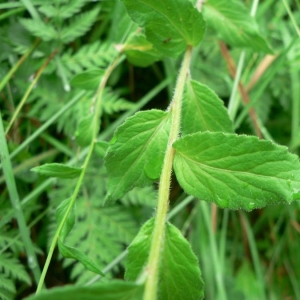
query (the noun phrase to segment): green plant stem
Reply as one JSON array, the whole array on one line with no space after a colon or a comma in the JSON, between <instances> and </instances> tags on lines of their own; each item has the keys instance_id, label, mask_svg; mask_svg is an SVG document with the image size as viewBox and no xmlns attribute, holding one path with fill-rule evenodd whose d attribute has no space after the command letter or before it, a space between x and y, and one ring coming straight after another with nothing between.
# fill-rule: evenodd
<instances>
[{"instance_id":1,"label":"green plant stem","mask_svg":"<svg viewBox=\"0 0 300 300\"><path fill-rule=\"evenodd\" d=\"M25 8L15 8L17 9L13 9L5 13L2 13L0 16L0 20L3 20L10 17L11 16L19 13L25 11Z\"/></svg>"},{"instance_id":2,"label":"green plant stem","mask_svg":"<svg viewBox=\"0 0 300 300\"><path fill-rule=\"evenodd\" d=\"M98 140L105 140L111 137L116 128L121 125L124 121L126 119L132 115L141 108L145 105L162 90L169 84L171 78L167 78L155 87L141 99L139 101L136 105L128 111L124 113L110 126L99 135ZM21 202L22 208L34 199L48 187L56 182L56 178L48 178L24 198ZM84 148L81 152L78 157L69 160L68 165L72 165L78 160L80 160L88 154L88 148ZM4 226L13 217L13 213L9 213L4 216L0 220L0 228ZM81 92L81 94L77 96L66 105L69 107L79 100L83 96L84 92ZM39 131L46 123L38 129ZM27 140L26 140L20 147L24 144ZM36 134L32 139L36 137ZM19 149L18 153L21 151ZM11 154L10 158L13 156ZM46 125L49 126L50 124Z\"/></svg>"},{"instance_id":3,"label":"green plant stem","mask_svg":"<svg viewBox=\"0 0 300 300\"><path fill-rule=\"evenodd\" d=\"M9 131L12 125L16 119L23 106L28 98L32 90L35 86L37 83L37 82L45 69L56 54L58 51L56 50L51 53L51 54L46 60L39 70L37 72L34 78L28 88L19 104L12 117L6 129L5 133L6 135Z\"/></svg>"},{"instance_id":4,"label":"green plant stem","mask_svg":"<svg viewBox=\"0 0 300 300\"><path fill-rule=\"evenodd\" d=\"M12 76L16 71L23 63L27 58L33 51L38 45L40 42L40 40L36 40L34 44L19 60L10 70L2 80L0 83L0 93L4 87L10 79Z\"/></svg>"},{"instance_id":5,"label":"green plant stem","mask_svg":"<svg viewBox=\"0 0 300 300\"><path fill-rule=\"evenodd\" d=\"M192 47L188 46L184 58L178 78L173 99L171 103L170 110L172 120L172 124L170 133L162 171L160 179L158 198L158 203L150 251L149 258L146 270L147 274L146 284L145 282L144 300L153 300L157 299L157 291L160 255L163 244L165 231L165 227L169 203L169 196L171 176L174 153L173 144L177 139L179 135L181 112L181 102L185 83L189 70L192 51Z\"/></svg>"},{"instance_id":6,"label":"green plant stem","mask_svg":"<svg viewBox=\"0 0 300 300\"><path fill-rule=\"evenodd\" d=\"M56 231L50 247L49 251L36 292L37 295L41 291L45 278L48 269L59 237L62 229L75 202L79 192L89 163L92 156L95 145L97 141L97 138L100 127L101 110L102 102L102 98L103 94L107 81L115 67L116 67L120 60L120 56L118 56L110 66L106 70L95 96L93 123L93 137L89 149L88 153L85 159L82 167L82 171L77 182L73 193L71 197L70 203L64 216Z\"/></svg>"},{"instance_id":7,"label":"green plant stem","mask_svg":"<svg viewBox=\"0 0 300 300\"><path fill-rule=\"evenodd\" d=\"M2 119L1 112L0 113L0 157L2 161L3 171L9 194L11 202L18 224L19 228L24 244L27 255L28 264L33 273L36 283L38 282L40 275L40 271L36 255L34 251L34 247L30 237L30 233L28 228L26 222L23 212L21 208L19 196L17 189L10 158L9 157L9 153L5 137Z\"/></svg>"}]
</instances>

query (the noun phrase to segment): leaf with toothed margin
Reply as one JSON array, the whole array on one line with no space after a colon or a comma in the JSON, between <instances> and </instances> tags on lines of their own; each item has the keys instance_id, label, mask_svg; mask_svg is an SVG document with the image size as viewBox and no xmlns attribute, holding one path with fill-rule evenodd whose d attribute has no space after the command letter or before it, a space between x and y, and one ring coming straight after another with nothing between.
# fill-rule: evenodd
<instances>
[{"instance_id":1,"label":"leaf with toothed margin","mask_svg":"<svg viewBox=\"0 0 300 300\"><path fill-rule=\"evenodd\" d=\"M170 128L170 113L158 110L151 110L139 112L126 120L124 124L117 129L112 139L105 158L105 163L108 173L108 195L106 200L115 200L120 198L135 187L141 187L149 185L159 178L167 145Z\"/></svg>"},{"instance_id":2,"label":"leaf with toothed margin","mask_svg":"<svg viewBox=\"0 0 300 300\"><path fill-rule=\"evenodd\" d=\"M185 135L195 133L199 131L216 131L233 133L233 126L226 109L222 101L212 90L196 81L192 80L187 80L183 99L182 114L182 133Z\"/></svg>"},{"instance_id":3,"label":"leaf with toothed margin","mask_svg":"<svg viewBox=\"0 0 300 300\"><path fill-rule=\"evenodd\" d=\"M260 35L257 24L254 18L250 16L250 12L246 8L244 4L239 1L231 0L206 0L203 6L203 14L209 26L211 26L217 31L219 36L227 43L232 46L249 48L255 51L262 51L266 53L272 53L272 52L264 38Z\"/></svg>"},{"instance_id":4,"label":"leaf with toothed margin","mask_svg":"<svg viewBox=\"0 0 300 300\"><path fill-rule=\"evenodd\" d=\"M263 207L269 204L289 203L295 199L300 188L300 165L298 157L288 152L286 147L277 145L269 141L261 140L253 136L239 136L234 134L214 132L204 132L185 136L174 143L175 150L174 167L177 179L184 190L188 193L202 200L213 202L223 208L250 210Z\"/></svg>"},{"instance_id":5,"label":"leaf with toothed margin","mask_svg":"<svg viewBox=\"0 0 300 300\"><path fill-rule=\"evenodd\" d=\"M164 243L161 252L161 256L159 270L158 299L163 300L199 300L203 299L203 283L197 258L193 252L190 245L177 228L168 222L166 224ZM136 281L142 273L147 263L150 251L153 234L154 224L154 217L145 223L129 247L125 275L125 279L129 281Z\"/></svg>"},{"instance_id":6,"label":"leaf with toothed margin","mask_svg":"<svg viewBox=\"0 0 300 300\"><path fill-rule=\"evenodd\" d=\"M186 0L122 0L125 5L129 15L138 25L145 28L145 34L147 39L152 43L154 47L164 55L175 57L182 53L186 49L188 45L197 46L203 38L206 26L201 13L196 9L190 1Z\"/></svg>"}]
</instances>

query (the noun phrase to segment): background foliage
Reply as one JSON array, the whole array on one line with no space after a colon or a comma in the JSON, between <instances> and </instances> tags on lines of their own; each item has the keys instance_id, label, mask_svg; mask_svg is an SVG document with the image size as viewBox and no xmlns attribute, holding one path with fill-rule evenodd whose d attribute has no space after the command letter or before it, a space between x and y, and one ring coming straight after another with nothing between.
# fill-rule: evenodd
<instances>
[{"instance_id":1,"label":"background foliage","mask_svg":"<svg viewBox=\"0 0 300 300\"><path fill-rule=\"evenodd\" d=\"M173 92L180 59L161 58L154 50L146 51L142 60L137 45L149 46L143 35L136 35L137 25L131 22L122 3L118 1L59 0L53 1L0 1L0 108L5 125L13 172L22 206L40 264L42 266L56 227L55 212L58 205L70 196L75 186L74 179L48 179L29 170L43 163L60 162L80 166L86 153L85 142L76 135L78 124L89 115L95 86L82 86L76 75L92 71L93 78L99 79L103 70L118 56L118 50L122 48L126 56L113 72L104 94L99 142L88 168L80 194L76 201L76 224L66 239L66 244L79 249L90 257L107 275L100 280L124 277L123 252L135 236L143 223L154 214L157 186L135 189L116 202L103 206L106 195L107 173L103 163L105 150L114 130L136 111L151 108L166 109ZM194 50L191 67L193 78L210 87L227 105L233 89L233 77L242 51L244 51L245 61L238 94L242 104L235 112L234 130L238 133L257 135L289 147L290 151L299 155L300 137L299 123L300 83L300 1L284 1L264 0L259 3L256 15L257 28L252 27L253 32L259 31L269 43L244 49L243 41L229 47L230 37L218 29L220 25L210 25L200 46ZM214 205L193 200L179 210L171 220L190 242L195 253L199 259L205 284L205 299L217 299L216 292L224 284L228 299L300 299L300 218L298 201L286 206L272 206L246 213L239 211L220 210ZM0 174L0 299L20 299L35 291L35 283L27 264L22 235L16 222L4 178ZM47 287L63 285L69 283L86 284L99 278L72 259L65 259L56 251L46 278ZM176 207L185 196L174 177L171 198L171 209ZM25 96L25 101L12 126L10 122ZM18 68L7 83L4 78L16 64ZM250 12L251 1L237 1L244 4ZM249 111L245 106L250 100L253 105ZM32 89L28 90L34 79L38 79ZM225 268L227 276L218 276ZM25 61L18 66L18 60L23 57Z\"/></svg>"}]
</instances>

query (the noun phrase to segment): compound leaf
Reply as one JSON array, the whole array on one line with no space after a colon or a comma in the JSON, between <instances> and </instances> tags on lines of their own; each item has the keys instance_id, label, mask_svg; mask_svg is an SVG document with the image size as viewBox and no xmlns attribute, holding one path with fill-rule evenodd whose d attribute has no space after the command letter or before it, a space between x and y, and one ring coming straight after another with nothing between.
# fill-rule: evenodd
<instances>
[{"instance_id":1,"label":"compound leaf","mask_svg":"<svg viewBox=\"0 0 300 300\"><path fill-rule=\"evenodd\" d=\"M203 85L196 81L190 80L186 82L182 111L182 132L184 135L198 132L199 131L212 131L233 132L233 128L232 123L225 108L221 99L211 90L207 86Z\"/></svg>"},{"instance_id":2,"label":"compound leaf","mask_svg":"<svg viewBox=\"0 0 300 300\"><path fill-rule=\"evenodd\" d=\"M234 134L214 132L205 132L185 136L174 143L174 147L176 151L174 162L174 167L177 178L180 184L186 192L202 200L213 202L223 208L251 210L255 208L260 208L266 205L271 204L289 203L296 198L297 193L300 189L300 164L298 159L295 155L288 153L287 148L282 146L277 145L269 141L261 140L253 136L239 136Z\"/></svg>"},{"instance_id":3,"label":"compound leaf","mask_svg":"<svg viewBox=\"0 0 300 300\"><path fill-rule=\"evenodd\" d=\"M142 187L150 184L159 178L162 166L170 129L170 117L169 113L158 110L152 110L135 113L135 115L127 119L123 125L118 128L113 137L105 159L105 164L107 168L109 177L108 182L108 195L107 200L115 200L121 197L135 187Z\"/></svg>"},{"instance_id":4,"label":"compound leaf","mask_svg":"<svg viewBox=\"0 0 300 300\"><path fill-rule=\"evenodd\" d=\"M262 51L268 53L272 53L272 52L266 42L259 33L257 24L254 19L247 10L243 4L237 1L229 0L209 0L204 4L203 14L206 20L218 33L223 40L232 46L251 48L255 51Z\"/></svg>"},{"instance_id":5,"label":"compound leaf","mask_svg":"<svg viewBox=\"0 0 300 300\"><path fill-rule=\"evenodd\" d=\"M194 7L190 1L184 0L121 0L123 1L132 20L142 27L145 27L145 33L147 38L154 46L158 50L164 55L169 56L177 56L185 50L188 45L197 46L202 39L205 31L205 21L204 21L201 13Z\"/></svg>"},{"instance_id":6,"label":"compound leaf","mask_svg":"<svg viewBox=\"0 0 300 300\"><path fill-rule=\"evenodd\" d=\"M180 300L188 299L190 300L203 299L203 283L201 278L201 274L196 256L193 253L189 244L178 229L169 223L167 223L166 226L164 246L161 255L159 278L159 284L158 291L159 295L158 299L163 300L169 300L173 299ZM147 262L150 249L154 222L154 218L145 223L139 233L133 241L129 248L125 278L132 281L136 280L143 270Z\"/></svg>"}]
</instances>

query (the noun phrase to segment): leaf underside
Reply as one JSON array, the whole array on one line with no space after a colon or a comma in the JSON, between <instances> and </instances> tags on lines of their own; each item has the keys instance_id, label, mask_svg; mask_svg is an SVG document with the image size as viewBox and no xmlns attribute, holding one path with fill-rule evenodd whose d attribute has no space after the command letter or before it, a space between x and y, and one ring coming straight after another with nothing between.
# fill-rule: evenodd
<instances>
[{"instance_id":1,"label":"leaf underside","mask_svg":"<svg viewBox=\"0 0 300 300\"><path fill-rule=\"evenodd\" d=\"M186 136L174 143L174 147L176 151L174 162L174 167L177 178L180 184L186 192L202 200L213 202L223 208L251 210L255 208L260 208L270 204L290 203L294 199L296 194L300 189L300 164L297 156L288 153L287 148L282 146L277 145L269 141L261 140L253 136L240 136L232 134L204 132Z\"/></svg>"}]
</instances>

